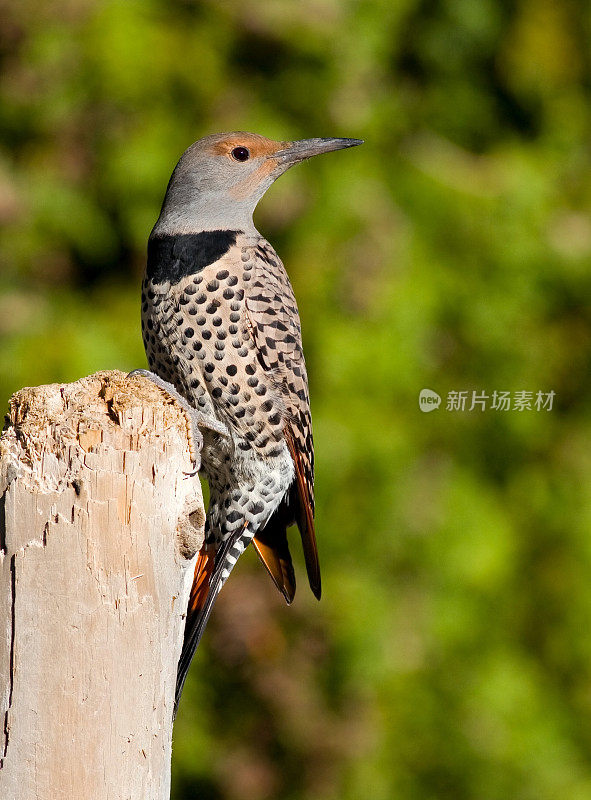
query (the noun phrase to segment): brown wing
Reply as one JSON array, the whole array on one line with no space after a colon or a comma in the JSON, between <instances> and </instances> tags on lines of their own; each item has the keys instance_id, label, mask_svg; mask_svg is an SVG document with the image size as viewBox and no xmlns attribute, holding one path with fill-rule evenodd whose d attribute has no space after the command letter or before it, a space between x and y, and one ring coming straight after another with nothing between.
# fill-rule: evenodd
<instances>
[{"instance_id":1,"label":"brown wing","mask_svg":"<svg viewBox=\"0 0 591 800\"><path fill-rule=\"evenodd\" d=\"M305 473L300 451L297 446L292 427L288 424L285 429L287 444L295 466L297 499L298 498L296 519L301 536L309 582L311 588L315 596L320 600L321 592L321 579L315 531L312 502L308 490L308 479Z\"/></svg>"},{"instance_id":2,"label":"brown wing","mask_svg":"<svg viewBox=\"0 0 591 800\"><path fill-rule=\"evenodd\" d=\"M256 267L246 295L246 303L259 360L265 369L273 372L283 394L286 409L284 433L295 467L296 477L294 498L296 503L295 516L302 539L309 581L314 594L319 597L321 592L320 575L314 527L314 452L307 376L302 348L300 320L296 300L285 269L272 247L262 239L256 249ZM277 573L281 557L277 551L270 564L263 559L272 576Z\"/></svg>"}]
</instances>

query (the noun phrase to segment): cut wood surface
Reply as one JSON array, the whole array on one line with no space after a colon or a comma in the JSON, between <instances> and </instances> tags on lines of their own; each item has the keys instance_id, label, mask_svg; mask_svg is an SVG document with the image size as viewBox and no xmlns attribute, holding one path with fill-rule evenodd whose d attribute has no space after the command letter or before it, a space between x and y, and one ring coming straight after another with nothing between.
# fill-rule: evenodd
<instances>
[{"instance_id":1,"label":"cut wood surface","mask_svg":"<svg viewBox=\"0 0 591 800\"><path fill-rule=\"evenodd\" d=\"M199 480L192 473L185 413L150 381L111 370L71 383L23 389L12 397L0 447L0 797L5 800L159 800L169 798L172 719L177 660L181 649L185 610L192 576L192 558L203 542L204 511Z\"/></svg>"}]
</instances>

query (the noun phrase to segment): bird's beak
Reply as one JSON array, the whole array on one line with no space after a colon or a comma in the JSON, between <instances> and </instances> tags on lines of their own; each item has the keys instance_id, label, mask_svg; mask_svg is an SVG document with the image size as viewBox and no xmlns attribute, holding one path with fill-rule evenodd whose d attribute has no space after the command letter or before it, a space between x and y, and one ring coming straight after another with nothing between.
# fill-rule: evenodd
<instances>
[{"instance_id":1,"label":"bird's beak","mask_svg":"<svg viewBox=\"0 0 591 800\"><path fill-rule=\"evenodd\" d=\"M363 140L348 138L312 138L285 143L285 147L275 153L274 156L285 168L316 155L363 144Z\"/></svg>"}]
</instances>

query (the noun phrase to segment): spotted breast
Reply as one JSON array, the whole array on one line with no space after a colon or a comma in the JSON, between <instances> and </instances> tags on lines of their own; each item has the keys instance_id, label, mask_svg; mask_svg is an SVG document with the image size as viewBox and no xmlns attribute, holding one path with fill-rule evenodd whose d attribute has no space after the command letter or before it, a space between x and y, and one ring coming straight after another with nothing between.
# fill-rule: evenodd
<instances>
[{"instance_id":1,"label":"spotted breast","mask_svg":"<svg viewBox=\"0 0 591 800\"><path fill-rule=\"evenodd\" d=\"M278 588L290 603L295 593L295 578L285 529L296 521L301 529L312 591L320 595L320 578L313 526L313 443L307 380L297 305L287 273L271 245L259 235L248 235L241 231L222 230L151 238L142 295L142 326L144 342L151 370L174 385L190 404L225 423L230 432L229 438L205 431L201 465L210 487L205 546L198 563L190 611L198 616L207 599L210 575L223 546L232 536L232 546L225 558L230 559L217 591L250 539Z\"/></svg>"}]
</instances>

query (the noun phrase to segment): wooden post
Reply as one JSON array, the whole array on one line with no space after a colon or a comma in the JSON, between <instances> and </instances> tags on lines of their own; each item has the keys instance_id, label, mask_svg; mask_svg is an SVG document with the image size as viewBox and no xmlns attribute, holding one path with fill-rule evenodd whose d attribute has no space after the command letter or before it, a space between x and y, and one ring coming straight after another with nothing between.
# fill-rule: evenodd
<instances>
[{"instance_id":1,"label":"wooden post","mask_svg":"<svg viewBox=\"0 0 591 800\"><path fill-rule=\"evenodd\" d=\"M199 479L192 476L185 413L153 384L141 377L126 378L122 372L100 372L72 384L23 389L12 397L6 427L0 441L0 797L4 800L168 800L170 792L170 768L174 688L194 555L202 544L204 515Z\"/></svg>"}]
</instances>

